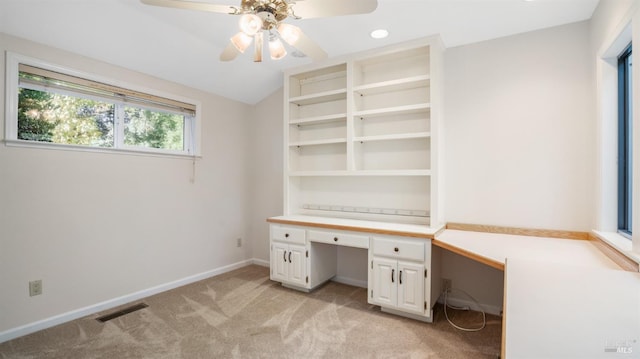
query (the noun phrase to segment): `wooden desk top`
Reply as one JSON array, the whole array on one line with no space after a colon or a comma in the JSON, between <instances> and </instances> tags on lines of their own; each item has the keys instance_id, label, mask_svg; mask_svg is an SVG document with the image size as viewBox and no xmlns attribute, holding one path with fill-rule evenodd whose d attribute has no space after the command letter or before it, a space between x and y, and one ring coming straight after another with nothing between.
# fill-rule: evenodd
<instances>
[{"instance_id":1,"label":"wooden desk top","mask_svg":"<svg viewBox=\"0 0 640 359\"><path fill-rule=\"evenodd\" d=\"M588 240L577 240L556 238L540 237L456 230L447 229L437 235L433 244L483 263L503 271L506 259L517 258L535 260L543 259L545 262L570 264L578 266L595 267L610 269L621 269L618 265L610 259Z\"/></svg>"},{"instance_id":2,"label":"wooden desk top","mask_svg":"<svg viewBox=\"0 0 640 359\"><path fill-rule=\"evenodd\" d=\"M436 233L440 231L444 226L434 228L424 225L383 222L350 219L299 215L290 215L286 216L269 217L266 222L283 224L304 226L328 229L354 231L377 234L404 236L409 237L433 239Z\"/></svg>"}]
</instances>

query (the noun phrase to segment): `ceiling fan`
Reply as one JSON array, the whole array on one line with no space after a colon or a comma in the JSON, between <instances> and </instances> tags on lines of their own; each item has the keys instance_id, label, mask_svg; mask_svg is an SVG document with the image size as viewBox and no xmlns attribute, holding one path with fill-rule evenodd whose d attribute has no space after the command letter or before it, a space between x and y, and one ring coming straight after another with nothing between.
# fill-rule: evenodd
<instances>
[{"instance_id":1,"label":"ceiling fan","mask_svg":"<svg viewBox=\"0 0 640 359\"><path fill-rule=\"evenodd\" d=\"M230 42L220 55L220 61L230 61L236 58L239 54L244 53L249 46L254 42L254 62L261 62L262 58L265 34L271 59L277 60L286 56L287 52L281 40L285 42L299 52L316 61L327 58L326 52L318 45L303 33L300 28L285 22L286 18L299 19L304 19L369 13L377 9L377 0L241 0L240 7L201 2L177 0L140 0L144 4L157 6L228 14L240 16L239 25L240 31L231 38Z\"/></svg>"}]
</instances>

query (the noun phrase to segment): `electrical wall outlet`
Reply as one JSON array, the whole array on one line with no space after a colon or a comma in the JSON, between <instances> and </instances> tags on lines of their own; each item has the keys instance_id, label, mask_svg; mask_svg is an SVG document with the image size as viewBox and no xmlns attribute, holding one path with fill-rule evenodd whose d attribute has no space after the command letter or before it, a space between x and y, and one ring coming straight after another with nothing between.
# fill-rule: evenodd
<instances>
[{"instance_id":1,"label":"electrical wall outlet","mask_svg":"<svg viewBox=\"0 0 640 359\"><path fill-rule=\"evenodd\" d=\"M238 238L236 239L237 243L236 242L237 247L242 247L242 238Z\"/></svg>"},{"instance_id":2,"label":"electrical wall outlet","mask_svg":"<svg viewBox=\"0 0 640 359\"><path fill-rule=\"evenodd\" d=\"M452 281L451 279L443 278L442 281L442 290L445 291L450 290L452 287Z\"/></svg>"},{"instance_id":3,"label":"electrical wall outlet","mask_svg":"<svg viewBox=\"0 0 640 359\"><path fill-rule=\"evenodd\" d=\"M29 292L30 296L42 295L42 280L35 280L29 282Z\"/></svg>"}]
</instances>

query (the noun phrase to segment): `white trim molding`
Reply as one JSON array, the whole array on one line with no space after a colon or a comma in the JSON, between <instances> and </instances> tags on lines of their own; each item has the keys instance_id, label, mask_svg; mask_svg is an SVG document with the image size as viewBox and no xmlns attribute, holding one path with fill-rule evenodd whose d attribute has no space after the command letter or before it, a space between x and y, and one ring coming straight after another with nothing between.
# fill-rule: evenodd
<instances>
[{"instance_id":1,"label":"white trim molding","mask_svg":"<svg viewBox=\"0 0 640 359\"><path fill-rule=\"evenodd\" d=\"M598 150L597 179L598 183L597 218L594 233L600 238L624 255L636 261L640 253L640 230L635 230L627 248L623 241L618 240L617 229L617 164L618 120L618 77L617 56L632 42L640 43L640 12L637 4L633 4L599 46L596 55L596 68L598 139L597 138ZM632 197L632 228L636 229L640 228L640 156L634 156L632 167L633 171ZM633 103L640 104L640 72L633 71ZM637 149L640 145L640 126L634 126L632 136L633 152L638 153ZM633 123L640 123L640 111L633 110ZM632 55L635 63L640 63L640 52L635 51Z\"/></svg>"},{"instance_id":2,"label":"white trim molding","mask_svg":"<svg viewBox=\"0 0 640 359\"><path fill-rule=\"evenodd\" d=\"M163 292L209 278L237 269L253 264L257 264L255 259L248 259L187 277L119 297L74 310L8 330L0 333L0 343L4 342L48 328L83 317L90 315Z\"/></svg>"}]
</instances>

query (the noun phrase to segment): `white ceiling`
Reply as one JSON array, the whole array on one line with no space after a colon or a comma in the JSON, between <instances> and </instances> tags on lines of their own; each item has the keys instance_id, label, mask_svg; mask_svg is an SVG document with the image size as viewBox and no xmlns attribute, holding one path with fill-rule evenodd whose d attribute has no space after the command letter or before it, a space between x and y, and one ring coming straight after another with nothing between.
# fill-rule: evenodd
<instances>
[{"instance_id":1,"label":"white ceiling","mask_svg":"<svg viewBox=\"0 0 640 359\"><path fill-rule=\"evenodd\" d=\"M279 61L272 61L268 57L261 63L254 63L249 51L232 62L219 62L218 57L230 37L237 32L237 16L146 6L137 0L0 0L0 31L148 74L250 104L255 104L282 85L282 70L309 63L309 59L289 56ZM378 8L372 14L303 20L286 20L300 27L332 57L439 33L446 46L451 47L578 21L589 19L599 0L378 0ZM374 40L369 37L370 31L377 28L387 28L391 35L385 40ZM238 5L241 0L207 0L212 3Z\"/></svg>"}]
</instances>

